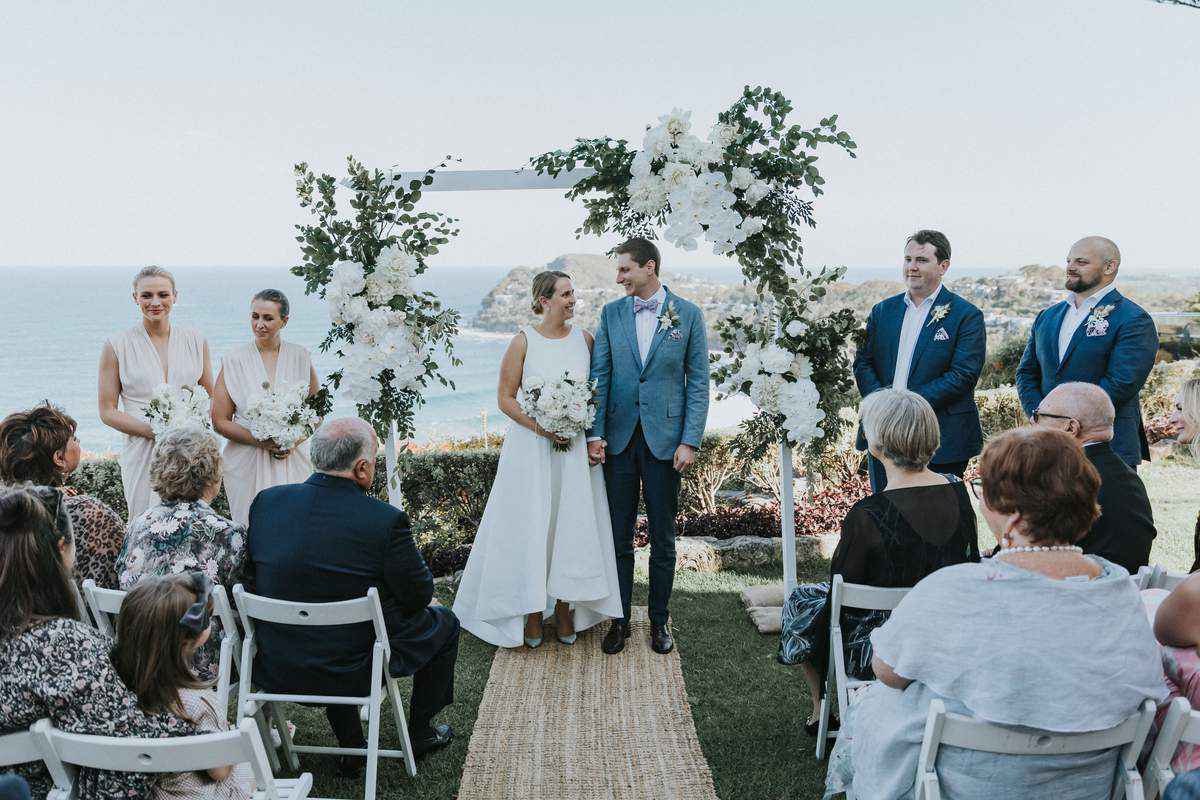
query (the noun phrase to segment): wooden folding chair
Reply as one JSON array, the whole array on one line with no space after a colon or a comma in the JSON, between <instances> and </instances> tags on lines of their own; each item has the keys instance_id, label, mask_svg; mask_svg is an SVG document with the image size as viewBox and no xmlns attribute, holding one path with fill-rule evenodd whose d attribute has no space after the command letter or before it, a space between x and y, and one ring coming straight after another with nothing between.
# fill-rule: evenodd
<instances>
[{"instance_id":1,"label":"wooden folding chair","mask_svg":"<svg viewBox=\"0 0 1200 800\"><path fill-rule=\"evenodd\" d=\"M1081 733L1061 733L1003 726L966 716L948 712L943 701L934 699L930 705L915 778L916 790L915 800L941 800L941 785L935 768L940 747L949 746L978 751L1009 755L1069 755L1121 748L1119 764L1110 796L1113 800L1144 800L1143 781L1137 770L1137 759L1153 722L1156 707L1151 700L1145 700L1138 711L1119 724L1105 730ZM1003 787L996 786L997 796L1004 796Z\"/></svg>"},{"instance_id":2,"label":"wooden folding chair","mask_svg":"<svg viewBox=\"0 0 1200 800\"><path fill-rule=\"evenodd\" d=\"M173 773L203 770L249 762L255 782L254 800L304 800L312 789L312 775L304 772L297 779L281 780L275 779L266 757L266 751L254 723L244 719L236 730L185 737L147 739L143 738L125 738L68 733L52 727L49 720L39 720L30 730L55 780L57 795L61 798L74 798L74 772L79 767L125 772Z\"/></svg>"},{"instance_id":3,"label":"wooden folding chair","mask_svg":"<svg viewBox=\"0 0 1200 800\"><path fill-rule=\"evenodd\" d=\"M323 705L353 705L365 710L368 729L366 748L352 748L294 745L285 727L281 733L284 755L293 769L298 769L297 753L364 756L366 760L365 799L372 800L376 797L378 762L379 757L403 758L409 776L416 776L416 768L398 684L389 672L390 646L377 588L370 588L366 597L331 603L309 603L278 600L250 594L239 584L233 588L234 599L245 630L239 674L238 717L256 713L265 705L283 702ZM307 695L257 692L253 690L253 663L258 647L255 626L259 622L287 625L324 627L372 622L376 638L372 653L370 694L362 696ZM383 694L385 686L390 699L401 746L401 750L379 749Z\"/></svg>"},{"instance_id":4,"label":"wooden folding chair","mask_svg":"<svg viewBox=\"0 0 1200 800\"><path fill-rule=\"evenodd\" d=\"M832 703L832 698L836 697L839 718L844 721L854 696L873 682L851 679L846 675L844 641L840 623L841 612L843 608L892 611L908 592L910 588L885 588L845 582L841 575L835 575L831 589L831 605L829 659L826 678L826 690L821 702L816 747L816 758L824 759L828 746L828 741L838 735L836 731L829 731Z\"/></svg>"}]
</instances>

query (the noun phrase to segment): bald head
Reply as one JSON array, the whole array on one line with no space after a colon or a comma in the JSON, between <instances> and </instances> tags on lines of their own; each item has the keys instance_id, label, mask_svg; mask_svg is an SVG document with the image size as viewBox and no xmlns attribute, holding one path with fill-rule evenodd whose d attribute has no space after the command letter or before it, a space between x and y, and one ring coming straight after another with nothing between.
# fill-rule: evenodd
<instances>
[{"instance_id":1,"label":"bald head","mask_svg":"<svg viewBox=\"0 0 1200 800\"><path fill-rule=\"evenodd\" d=\"M1078 241L1071 247L1067 259L1066 269L1067 273L1066 288L1080 296L1090 295L1094 290L1108 286L1116 279L1121 259L1120 252L1115 242L1107 238L1098 236L1089 236Z\"/></svg>"},{"instance_id":2,"label":"bald head","mask_svg":"<svg viewBox=\"0 0 1200 800\"><path fill-rule=\"evenodd\" d=\"M1057 386L1039 404L1038 410L1048 426L1067 430L1072 419L1078 424L1078 430L1072 430L1077 439L1083 443L1110 441L1113 437L1115 409L1107 393L1095 384L1079 382L1069 382Z\"/></svg>"},{"instance_id":3,"label":"bald head","mask_svg":"<svg viewBox=\"0 0 1200 800\"><path fill-rule=\"evenodd\" d=\"M353 471L359 461L369 461L373 466L377 448L377 440L373 428L366 422L358 418L344 417L325 421L312 437L310 444L310 457L316 470L332 474L343 474Z\"/></svg>"}]
</instances>

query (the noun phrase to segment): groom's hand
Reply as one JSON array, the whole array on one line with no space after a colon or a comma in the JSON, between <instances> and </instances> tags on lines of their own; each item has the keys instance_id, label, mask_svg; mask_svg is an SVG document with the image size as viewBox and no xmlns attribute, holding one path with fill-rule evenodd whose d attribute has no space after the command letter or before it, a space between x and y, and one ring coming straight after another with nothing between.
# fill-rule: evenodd
<instances>
[{"instance_id":1,"label":"groom's hand","mask_svg":"<svg viewBox=\"0 0 1200 800\"><path fill-rule=\"evenodd\" d=\"M696 450L692 446L685 444L680 444L674 455L674 469L681 474L686 472L694 463Z\"/></svg>"},{"instance_id":2,"label":"groom's hand","mask_svg":"<svg viewBox=\"0 0 1200 800\"><path fill-rule=\"evenodd\" d=\"M605 450L606 444L604 440L600 439L588 442L588 452L589 464L593 466L605 463Z\"/></svg>"}]
</instances>

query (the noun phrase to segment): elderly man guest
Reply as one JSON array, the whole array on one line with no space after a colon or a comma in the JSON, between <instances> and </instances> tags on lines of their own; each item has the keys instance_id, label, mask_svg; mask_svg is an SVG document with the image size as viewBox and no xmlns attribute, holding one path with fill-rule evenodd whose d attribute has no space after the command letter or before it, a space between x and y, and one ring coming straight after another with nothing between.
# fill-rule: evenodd
<instances>
[{"instance_id":1,"label":"elderly man guest","mask_svg":"<svg viewBox=\"0 0 1200 800\"><path fill-rule=\"evenodd\" d=\"M246 587L250 592L287 601L332 602L364 597L370 587L378 588L391 648L390 674L414 677L408 724L415 756L449 743L453 735L449 724L432 725L433 717L453 700L454 671L460 630L458 620L448 608L429 605L433 595L433 577L414 544L406 513L367 494L375 475L378 441L371 426L358 418L329 419L310 440L310 456L317 471L304 482L263 489L251 504ZM339 696L368 694L374 634L370 623L335 628L306 628L260 623L255 678L265 691ZM335 705L326 707L326 714L341 747L363 747L365 742L356 707ZM342 773L356 773L362 761L342 760Z\"/></svg>"},{"instance_id":2,"label":"elderly man guest","mask_svg":"<svg viewBox=\"0 0 1200 800\"><path fill-rule=\"evenodd\" d=\"M914 392L927 400L937 416L941 443L929 466L932 471L962 476L970 458L978 454L982 446L982 429L973 394L984 363L986 336L983 316L979 309L941 284L950 266L951 250L947 237L939 231L919 230L908 238L904 251L904 275L907 291L874 305L866 322L866 341L856 352L853 368L857 386L863 398L885 386ZM888 478L880 461L869 455L870 474L873 491L882 491ZM857 449L867 450L867 441L860 428Z\"/></svg>"},{"instance_id":3,"label":"elderly man guest","mask_svg":"<svg viewBox=\"0 0 1200 800\"><path fill-rule=\"evenodd\" d=\"M1153 319L1138 305L1121 294L1115 285L1122 257L1115 243L1105 237L1091 236L1074 243L1067 257L1065 288L1070 292L1068 298L1038 313L1016 374L1016 385L1024 411L1032 418L1043 398L1060 383L1080 381L1096 384L1108 394L1116 411L1111 449L1133 469L1150 456L1138 396L1153 366L1159 341Z\"/></svg>"},{"instance_id":4,"label":"elderly man guest","mask_svg":"<svg viewBox=\"0 0 1200 800\"><path fill-rule=\"evenodd\" d=\"M1098 498L1101 514L1078 544L1086 554L1097 555L1122 566L1132 574L1148 563L1151 549L1156 533L1151 505L1143 482L1136 472L1117 456L1111 447L1115 410L1107 394L1097 384L1071 382L1058 385L1041 402L1032 416L1036 425L1067 432L1081 444L1088 459L1097 470L1101 481Z\"/></svg>"}]
</instances>

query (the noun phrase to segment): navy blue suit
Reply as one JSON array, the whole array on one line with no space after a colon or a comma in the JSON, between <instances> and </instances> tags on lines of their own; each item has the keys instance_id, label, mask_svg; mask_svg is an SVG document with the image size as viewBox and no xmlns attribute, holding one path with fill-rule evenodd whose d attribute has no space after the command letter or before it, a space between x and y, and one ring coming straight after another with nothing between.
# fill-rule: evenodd
<instances>
[{"instance_id":1,"label":"navy blue suit","mask_svg":"<svg viewBox=\"0 0 1200 800\"><path fill-rule=\"evenodd\" d=\"M379 592L391 649L390 672L393 676L415 675L409 723L415 730L428 723L433 715L452 700L453 670L459 635L458 620L446 606L429 606L434 587L433 576L414 545L407 514L366 494L350 479L315 473L304 483L278 486L261 491L250 506L246 587L250 592L277 599L308 602L333 602L364 597L371 586ZM339 696L369 694L374 631L370 622L333 628L257 623L258 649L254 677L264 691ZM357 726L357 710L348 706L330 706L330 720L342 741L338 723ZM353 719L335 720L336 709L348 710Z\"/></svg>"},{"instance_id":2,"label":"navy blue suit","mask_svg":"<svg viewBox=\"0 0 1200 800\"><path fill-rule=\"evenodd\" d=\"M1141 415L1139 394L1153 366L1158 348L1158 337L1152 318L1137 304L1114 290L1100 301L1099 306L1114 306L1105 319L1108 326L1096 326L1090 333L1087 319L1078 326L1060 363L1058 342L1061 323L1067 311L1069 301L1063 301L1040 312L1036 319L1016 374L1016 382L1021 404L1027 415L1031 416L1045 396L1062 382L1084 382L1096 384L1110 395L1116 412L1112 450L1133 468L1150 455Z\"/></svg>"},{"instance_id":3,"label":"navy blue suit","mask_svg":"<svg viewBox=\"0 0 1200 800\"><path fill-rule=\"evenodd\" d=\"M940 446L930 462L936 465L963 464L982 450L982 430L974 393L985 360L986 334L983 315L977 307L943 286L917 339L907 379L907 389L929 401L937 417L940 430ZM862 396L892 385L895 375L900 335L906 308L903 293L875 304L867 318L867 340L856 353L853 366L857 386ZM948 312L939 320L933 320L934 309L949 303ZM857 447L862 451L867 445L860 426Z\"/></svg>"}]
</instances>

